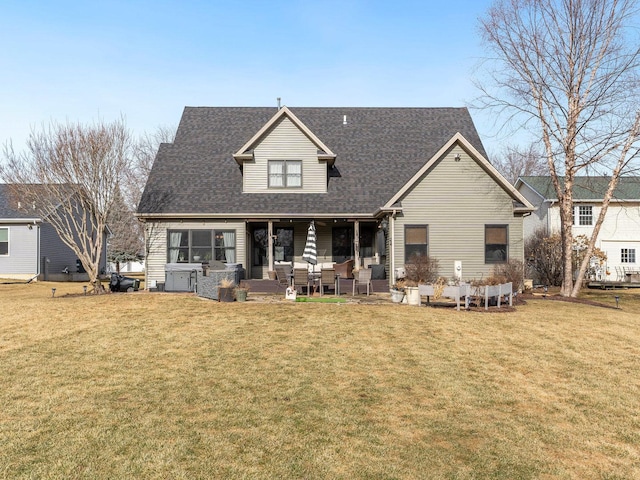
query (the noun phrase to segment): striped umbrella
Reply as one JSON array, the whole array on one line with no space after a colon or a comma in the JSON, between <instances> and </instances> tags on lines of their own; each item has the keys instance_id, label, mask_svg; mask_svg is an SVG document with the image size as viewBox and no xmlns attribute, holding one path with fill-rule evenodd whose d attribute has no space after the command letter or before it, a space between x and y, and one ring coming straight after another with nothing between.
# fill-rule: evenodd
<instances>
[{"instance_id":1,"label":"striped umbrella","mask_svg":"<svg viewBox=\"0 0 640 480\"><path fill-rule=\"evenodd\" d=\"M314 222L312 221L308 228L307 238L303 254L302 259L312 265L317 265L317 250L316 231Z\"/></svg>"}]
</instances>

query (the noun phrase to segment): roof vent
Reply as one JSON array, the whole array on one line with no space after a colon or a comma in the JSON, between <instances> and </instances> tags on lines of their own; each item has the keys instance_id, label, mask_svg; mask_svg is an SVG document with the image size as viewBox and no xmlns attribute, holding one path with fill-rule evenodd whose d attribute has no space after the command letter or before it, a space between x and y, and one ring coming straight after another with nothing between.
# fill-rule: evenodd
<instances>
[{"instance_id":1,"label":"roof vent","mask_svg":"<svg viewBox=\"0 0 640 480\"><path fill-rule=\"evenodd\" d=\"M343 115L343 125L347 125L348 124L347 119L347 115Z\"/></svg>"},{"instance_id":2,"label":"roof vent","mask_svg":"<svg viewBox=\"0 0 640 480\"><path fill-rule=\"evenodd\" d=\"M281 97L277 97L277 109L280 110L281 108Z\"/></svg>"}]
</instances>

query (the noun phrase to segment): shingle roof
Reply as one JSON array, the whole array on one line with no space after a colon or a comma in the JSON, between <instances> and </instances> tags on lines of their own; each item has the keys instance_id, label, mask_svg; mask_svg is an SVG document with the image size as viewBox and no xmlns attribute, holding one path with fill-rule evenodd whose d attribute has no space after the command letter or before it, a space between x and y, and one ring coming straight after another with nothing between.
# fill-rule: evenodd
<instances>
[{"instance_id":1,"label":"shingle roof","mask_svg":"<svg viewBox=\"0 0 640 480\"><path fill-rule=\"evenodd\" d=\"M485 152L467 108L290 108L291 112L336 154L335 169L330 175L327 194L242 193L242 174L233 156L278 110L272 107L187 107L184 111L174 143L161 145L138 209L139 213L213 214L218 213L241 214L281 213L318 214L322 213L339 214L373 213L395 194L452 136L459 132L484 156ZM343 125L343 116L347 115L347 125Z\"/></svg>"},{"instance_id":2,"label":"shingle roof","mask_svg":"<svg viewBox=\"0 0 640 480\"><path fill-rule=\"evenodd\" d=\"M597 176L581 176L575 177L573 195L574 200L601 200L604 196L611 177ZM613 199L623 201L640 200L640 177L634 176L622 176L614 193ZM551 176L524 176L519 179L535 190L546 199L556 200L557 196L551 180ZM561 183L564 183L564 177L560 177Z\"/></svg>"},{"instance_id":3,"label":"shingle roof","mask_svg":"<svg viewBox=\"0 0 640 480\"><path fill-rule=\"evenodd\" d=\"M10 194L10 190L11 186L8 184L0 184L0 220L5 219L29 219L40 218L36 213L31 214L27 211L21 211L17 209L17 205L15 205L15 201Z\"/></svg>"}]
</instances>

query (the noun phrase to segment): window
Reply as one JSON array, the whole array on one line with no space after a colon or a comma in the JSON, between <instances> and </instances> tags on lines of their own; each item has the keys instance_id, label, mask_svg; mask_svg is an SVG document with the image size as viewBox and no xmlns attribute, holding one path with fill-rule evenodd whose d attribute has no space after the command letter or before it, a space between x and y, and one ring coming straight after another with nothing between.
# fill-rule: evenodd
<instances>
[{"instance_id":1,"label":"window","mask_svg":"<svg viewBox=\"0 0 640 480\"><path fill-rule=\"evenodd\" d=\"M589 226L593 225L593 207L589 205L580 205L574 207L574 225L583 226Z\"/></svg>"},{"instance_id":2,"label":"window","mask_svg":"<svg viewBox=\"0 0 640 480\"><path fill-rule=\"evenodd\" d=\"M415 255L424 256L428 255L428 225L411 225L409 226L405 226L405 263L409 263L412 256Z\"/></svg>"},{"instance_id":3,"label":"window","mask_svg":"<svg viewBox=\"0 0 640 480\"><path fill-rule=\"evenodd\" d=\"M485 263L499 263L506 262L508 257L508 227L505 225L485 225Z\"/></svg>"},{"instance_id":4,"label":"window","mask_svg":"<svg viewBox=\"0 0 640 480\"><path fill-rule=\"evenodd\" d=\"M294 251L294 232L293 228L276 228L274 231L276 236L274 240L274 257L275 261L293 261Z\"/></svg>"},{"instance_id":5,"label":"window","mask_svg":"<svg viewBox=\"0 0 640 480\"><path fill-rule=\"evenodd\" d=\"M332 252L333 260L337 263L341 263L348 259L353 258L354 253L353 248L354 232L352 227L334 227L332 230Z\"/></svg>"},{"instance_id":6,"label":"window","mask_svg":"<svg viewBox=\"0 0 640 480\"><path fill-rule=\"evenodd\" d=\"M268 162L269 186L271 188L298 188L302 187L302 162L299 160L272 160Z\"/></svg>"},{"instance_id":7,"label":"window","mask_svg":"<svg viewBox=\"0 0 640 480\"><path fill-rule=\"evenodd\" d=\"M236 242L234 230L221 230L199 229L197 230L168 230L167 248L168 256L167 261L170 263L208 262L212 260L218 260L227 263L235 263L236 258L235 251Z\"/></svg>"},{"instance_id":8,"label":"window","mask_svg":"<svg viewBox=\"0 0 640 480\"><path fill-rule=\"evenodd\" d=\"M621 251L621 263L635 263L636 261L636 252L634 248L622 248Z\"/></svg>"},{"instance_id":9,"label":"window","mask_svg":"<svg viewBox=\"0 0 640 480\"><path fill-rule=\"evenodd\" d=\"M0 228L0 255L8 255L9 253L9 229L7 228Z\"/></svg>"},{"instance_id":10,"label":"window","mask_svg":"<svg viewBox=\"0 0 640 480\"><path fill-rule=\"evenodd\" d=\"M215 260L221 261L225 263L236 263L235 247L236 241L235 237L236 235L235 231L229 230L225 231L215 231Z\"/></svg>"}]
</instances>

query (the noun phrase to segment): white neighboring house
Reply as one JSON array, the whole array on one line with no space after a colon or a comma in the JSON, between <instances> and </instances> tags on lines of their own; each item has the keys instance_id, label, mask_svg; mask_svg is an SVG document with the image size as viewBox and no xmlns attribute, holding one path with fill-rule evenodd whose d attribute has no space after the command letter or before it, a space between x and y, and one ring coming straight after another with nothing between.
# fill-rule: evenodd
<instances>
[{"instance_id":1,"label":"white neighboring house","mask_svg":"<svg viewBox=\"0 0 640 480\"><path fill-rule=\"evenodd\" d=\"M624 270L636 271L640 269L640 177L622 177L610 203L595 245L607 255L607 264L602 276L611 281L624 281ZM524 235L526 240L537 228L543 227L550 233L560 233L560 217L557 197L550 176L525 176L518 178L515 186L518 191L538 209L524 220ZM576 177L574 191L574 213L573 236L584 234L590 237L601 209L603 197L609 182L609 177Z\"/></svg>"}]
</instances>

